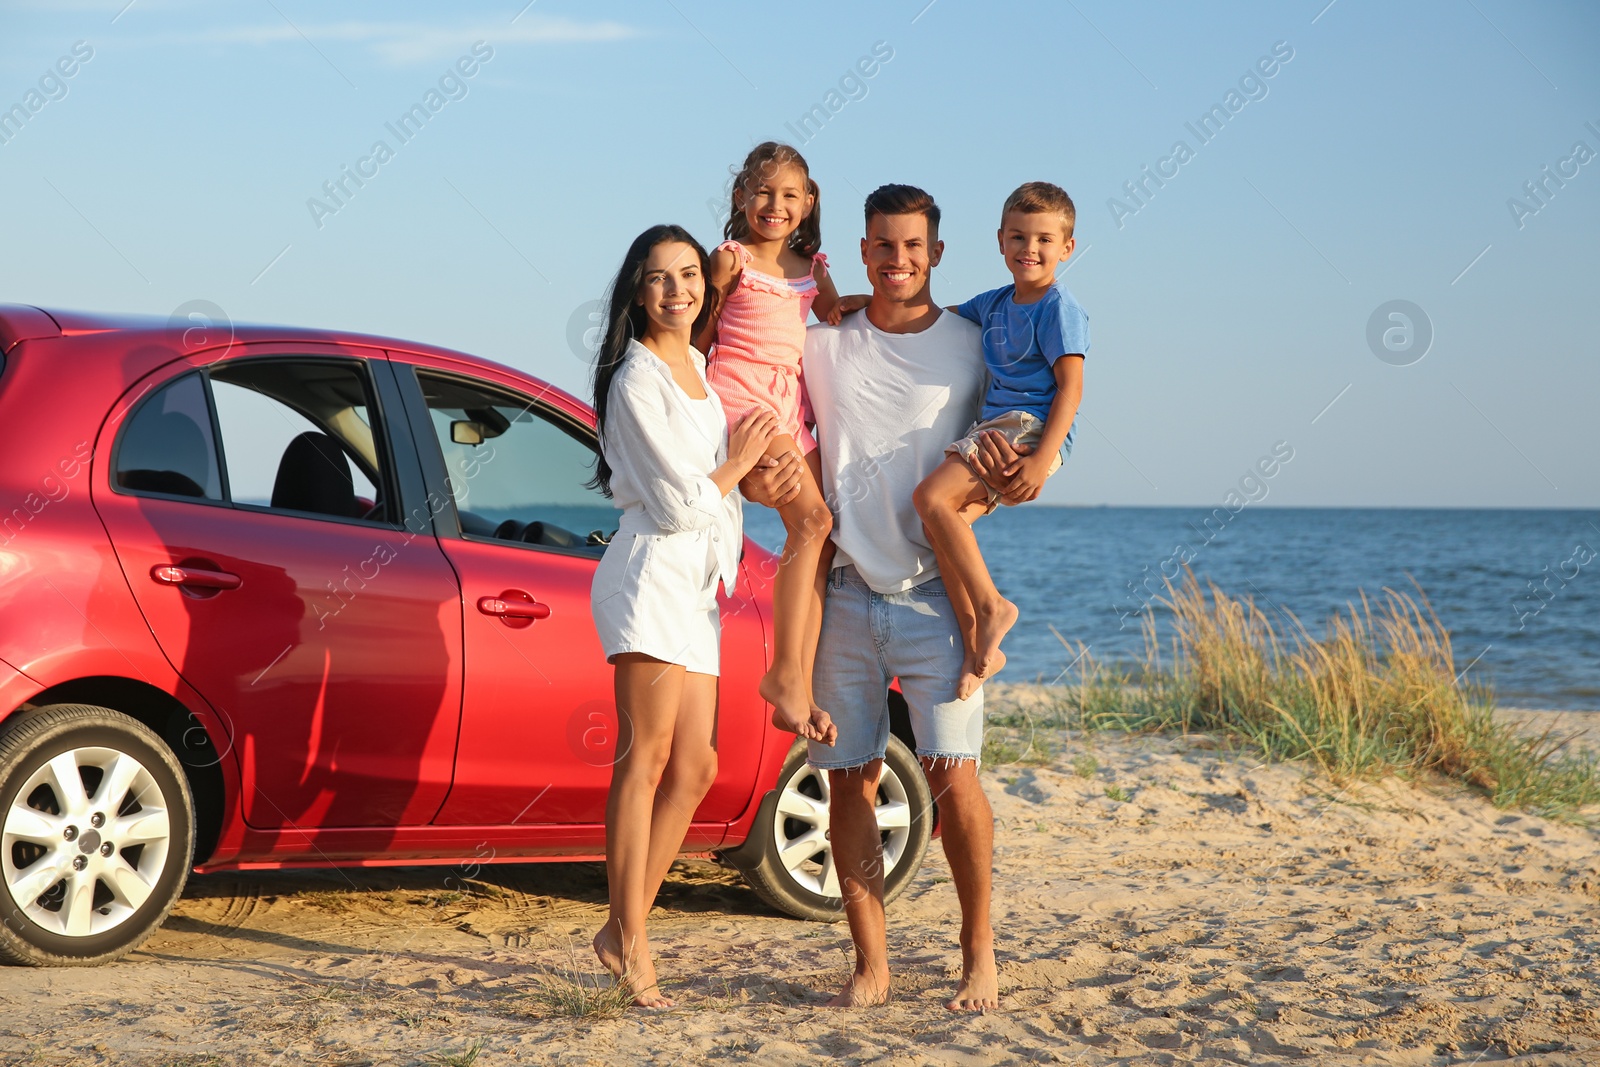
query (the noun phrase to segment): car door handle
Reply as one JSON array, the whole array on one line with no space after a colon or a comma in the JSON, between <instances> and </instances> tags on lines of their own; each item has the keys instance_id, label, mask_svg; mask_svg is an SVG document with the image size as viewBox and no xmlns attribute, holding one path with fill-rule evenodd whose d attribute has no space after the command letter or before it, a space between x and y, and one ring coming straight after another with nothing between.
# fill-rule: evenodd
<instances>
[{"instance_id":1,"label":"car door handle","mask_svg":"<svg viewBox=\"0 0 1600 1067\"><path fill-rule=\"evenodd\" d=\"M161 584L218 590L232 590L241 587L242 581L240 576L224 571L172 564L153 566L150 573L152 579Z\"/></svg>"},{"instance_id":2,"label":"car door handle","mask_svg":"<svg viewBox=\"0 0 1600 1067\"><path fill-rule=\"evenodd\" d=\"M487 615L498 617L509 624L528 624L534 621L548 618L552 612L549 605L535 602L532 596L524 591L513 589L502 592L499 596L478 598L477 605L479 611Z\"/></svg>"}]
</instances>

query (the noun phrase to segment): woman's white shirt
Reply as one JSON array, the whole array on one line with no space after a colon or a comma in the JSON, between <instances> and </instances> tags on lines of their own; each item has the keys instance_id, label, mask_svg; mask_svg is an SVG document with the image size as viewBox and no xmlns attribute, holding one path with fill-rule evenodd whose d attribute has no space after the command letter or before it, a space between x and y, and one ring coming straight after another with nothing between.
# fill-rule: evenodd
<instances>
[{"instance_id":1,"label":"woman's white shirt","mask_svg":"<svg viewBox=\"0 0 1600 1067\"><path fill-rule=\"evenodd\" d=\"M707 398L693 400L677 384L668 365L637 340L633 340L609 387L606 420L601 446L612 471L610 483L614 502L622 511L618 533L676 535L654 549L682 553L686 564L702 559L730 592L735 587L743 534L740 494L735 490L724 495L708 475L727 459L728 433L726 418L716 394L705 382L705 357L691 346L690 356Z\"/></svg>"}]
</instances>

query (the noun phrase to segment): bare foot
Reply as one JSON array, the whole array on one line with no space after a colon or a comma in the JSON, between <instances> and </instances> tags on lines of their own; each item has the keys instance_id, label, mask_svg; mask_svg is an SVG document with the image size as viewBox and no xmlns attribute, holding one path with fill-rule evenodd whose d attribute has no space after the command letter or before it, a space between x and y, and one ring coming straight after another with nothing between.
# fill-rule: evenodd
<instances>
[{"instance_id":1,"label":"bare foot","mask_svg":"<svg viewBox=\"0 0 1600 1067\"><path fill-rule=\"evenodd\" d=\"M965 700L972 696L981 686L984 680L977 672L976 656L968 649L964 654L963 662L957 688L957 697L961 700Z\"/></svg>"},{"instance_id":2,"label":"bare foot","mask_svg":"<svg viewBox=\"0 0 1600 1067\"><path fill-rule=\"evenodd\" d=\"M973 675L974 683L964 694L958 692L958 696L962 699L969 697L981 687L983 682L999 672L1006 665L1007 657L1004 651L996 649L991 658L988 669L980 673L975 671Z\"/></svg>"},{"instance_id":3,"label":"bare foot","mask_svg":"<svg viewBox=\"0 0 1600 1067\"><path fill-rule=\"evenodd\" d=\"M810 713L809 722L815 731L814 739L829 746L833 746L837 738L837 728L830 716L826 711L812 703Z\"/></svg>"},{"instance_id":4,"label":"bare foot","mask_svg":"<svg viewBox=\"0 0 1600 1067\"><path fill-rule=\"evenodd\" d=\"M993 607L978 610L975 643L976 675L981 678L992 677L1004 664L1005 658L1000 649L1001 641L1018 620L1018 608L1009 601L1001 597Z\"/></svg>"},{"instance_id":5,"label":"bare foot","mask_svg":"<svg viewBox=\"0 0 1600 1067\"><path fill-rule=\"evenodd\" d=\"M649 1009L666 1009L674 1007L674 1002L662 995L656 983L653 966L648 968L649 973L648 978L636 973L630 973L626 981L633 996L632 1006Z\"/></svg>"},{"instance_id":6,"label":"bare foot","mask_svg":"<svg viewBox=\"0 0 1600 1067\"><path fill-rule=\"evenodd\" d=\"M594 937L592 944L595 953L600 962L613 978L620 980L626 968L626 964L622 953L620 929L617 924L608 921Z\"/></svg>"},{"instance_id":7,"label":"bare foot","mask_svg":"<svg viewBox=\"0 0 1600 1067\"><path fill-rule=\"evenodd\" d=\"M811 740L824 741L824 735L815 722L815 713L821 712L824 727L832 727L831 718L812 704L802 672L789 670L775 664L762 679L758 687L759 696L774 707L771 722L778 728Z\"/></svg>"},{"instance_id":8,"label":"bare foot","mask_svg":"<svg viewBox=\"0 0 1600 1067\"><path fill-rule=\"evenodd\" d=\"M886 978L882 983L868 975L856 973L852 975L840 992L825 1003L824 1007L839 1008L852 1008L878 1006L887 1003L889 996L889 986Z\"/></svg>"},{"instance_id":9,"label":"bare foot","mask_svg":"<svg viewBox=\"0 0 1600 1067\"><path fill-rule=\"evenodd\" d=\"M660 993L652 960L646 945L641 952L638 947L624 954L620 930L615 923L608 922L593 938L593 948L601 963L618 983L626 986L633 996L633 1006L656 1009L673 1007L673 1002Z\"/></svg>"},{"instance_id":10,"label":"bare foot","mask_svg":"<svg viewBox=\"0 0 1600 1067\"><path fill-rule=\"evenodd\" d=\"M945 1004L948 1010L955 1011L975 1011L980 1012L999 1009L997 972L992 947L985 946L971 954L963 953L970 957L965 960L962 979L952 999Z\"/></svg>"}]
</instances>

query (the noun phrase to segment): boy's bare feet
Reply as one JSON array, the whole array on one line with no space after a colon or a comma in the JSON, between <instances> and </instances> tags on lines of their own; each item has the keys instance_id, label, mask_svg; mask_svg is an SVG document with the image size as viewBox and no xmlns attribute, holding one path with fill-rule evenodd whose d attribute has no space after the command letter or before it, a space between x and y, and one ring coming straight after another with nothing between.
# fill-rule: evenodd
<instances>
[{"instance_id":1,"label":"boy's bare feet","mask_svg":"<svg viewBox=\"0 0 1600 1067\"><path fill-rule=\"evenodd\" d=\"M1003 639L1016 622L1019 614L1017 607L1011 602L999 597L993 605L976 606L976 630L974 656L976 667L975 674L980 678L989 678L1006 662L1000 646Z\"/></svg>"},{"instance_id":2,"label":"boy's bare feet","mask_svg":"<svg viewBox=\"0 0 1600 1067\"><path fill-rule=\"evenodd\" d=\"M999 1006L997 972L991 942L987 941L971 952L963 951L964 963L962 979L953 997L945 1006L952 1011L975 1011L996 1010Z\"/></svg>"},{"instance_id":3,"label":"boy's bare feet","mask_svg":"<svg viewBox=\"0 0 1600 1067\"><path fill-rule=\"evenodd\" d=\"M878 1006L885 1004L889 998L889 987L886 975L881 982L869 974L853 973L841 991L825 1003L824 1007L839 1008L852 1008Z\"/></svg>"},{"instance_id":4,"label":"boy's bare feet","mask_svg":"<svg viewBox=\"0 0 1600 1067\"><path fill-rule=\"evenodd\" d=\"M760 681L758 688L759 696L774 708L771 720L776 727L804 738L831 745L836 737L837 731L828 713L817 707L810 700L803 672L789 670L775 664Z\"/></svg>"},{"instance_id":5,"label":"boy's bare feet","mask_svg":"<svg viewBox=\"0 0 1600 1067\"><path fill-rule=\"evenodd\" d=\"M631 951L624 954L620 929L615 923L609 922L593 938L593 948L600 962L618 983L626 985L632 994L634 1006L649 1008L665 1008L673 1006L672 1002L660 993L652 960L648 948L635 945Z\"/></svg>"},{"instance_id":6,"label":"boy's bare feet","mask_svg":"<svg viewBox=\"0 0 1600 1067\"><path fill-rule=\"evenodd\" d=\"M974 656L970 649L966 649L966 654L962 658L962 677L955 685L955 700L964 701L985 684L978 672L978 657ZM996 671L1005 665L1005 653L1000 653L1000 667L995 667Z\"/></svg>"}]
</instances>

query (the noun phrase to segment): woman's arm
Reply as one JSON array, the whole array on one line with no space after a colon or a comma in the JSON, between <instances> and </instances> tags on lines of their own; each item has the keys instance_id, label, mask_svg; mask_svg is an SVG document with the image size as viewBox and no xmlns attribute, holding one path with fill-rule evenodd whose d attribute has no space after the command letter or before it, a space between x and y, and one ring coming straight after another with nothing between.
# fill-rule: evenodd
<instances>
[{"instance_id":1,"label":"woman's arm","mask_svg":"<svg viewBox=\"0 0 1600 1067\"><path fill-rule=\"evenodd\" d=\"M687 448L704 447L704 442L684 441L675 433L666 415L667 395L653 383L635 381L632 376L619 374L612 382L604 446L610 466L626 472L629 482L638 490L647 514L666 532L680 532L708 528L718 519L726 490L710 477L692 475L683 468L682 456Z\"/></svg>"},{"instance_id":2,"label":"woman's arm","mask_svg":"<svg viewBox=\"0 0 1600 1067\"><path fill-rule=\"evenodd\" d=\"M615 469L623 469L638 491L646 511L664 532L682 532L708 528L720 517L722 498L735 489L764 453L777 428L776 417L764 408L746 416L731 434L726 460L705 476L695 475L684 468L684 458L695 449L707 447L707 439L691 427L687 435L676 433L665 412L669 401L663 388L676 388L666 383L640 382L619 374L613 381L605 443L607 459Z\"/></svg>"},{"instance_id":3,"label":"woman's arm","mask_svg":"<svg viewBox=\"0 0 1600 1067\"><path fill-rule=\"evenodd\" d=\"M776 415L768 409L760 408L747 413L731 431L727 459L710 473L709 477L725 495L733 491L763 457L771 440L779 431Z\"/></svg>"}]
</instances>

